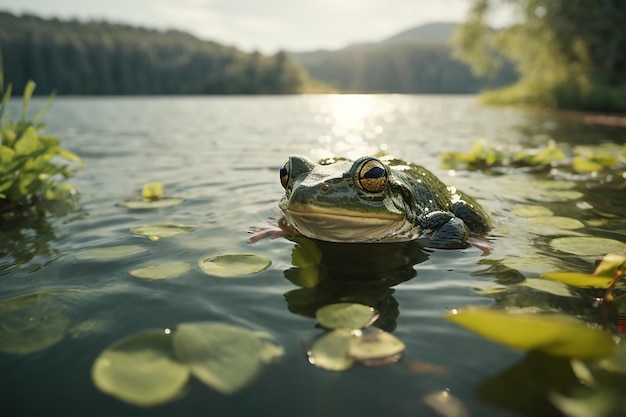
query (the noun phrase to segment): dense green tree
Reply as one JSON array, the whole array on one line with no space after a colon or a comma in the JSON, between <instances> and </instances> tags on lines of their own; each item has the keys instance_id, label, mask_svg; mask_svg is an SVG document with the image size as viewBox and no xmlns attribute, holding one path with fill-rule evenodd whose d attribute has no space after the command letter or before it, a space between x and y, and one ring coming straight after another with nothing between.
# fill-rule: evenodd
<instances>
[{"instance_id":1,"label":"dense green tree","mask_svg":"<svg viewBox=\"0 0 626 417\"><path fill-rule=\"evenodd\" d=\"M165 32L103 22L62 21L57 19L44 19L29 15L19 17L0 11L0 39L4 56L6 80L13 84L14 92L20 95L29 79L38 81L37 94L48 94L54 90L59 94L273 94L301 92L308 82L307 74L282 52L270 57L258 53L246 54L234 48L207 41L203 41L183 32L175 31Z\"/></svg>"},{"instance_id":2,"label":"dense green tree","mask_svg":"<svg viewBox=\"0 0 626 417\"><path fill-rule=\"evenodd\" d=\"M505 57L515 63L521 76L519 83L508 89L486 95L488 101L506 103L518 103L563 108L598 110L626 110L626 30L626 1L620 0L473 0L467 20L458 30L455 40L456 56L469 63L477 74L485 74L497 68ZM491 30L487 23L490 13L502 7L511 8L516 19L513 24L500 30Z\"/></svg>"}]
</instances>

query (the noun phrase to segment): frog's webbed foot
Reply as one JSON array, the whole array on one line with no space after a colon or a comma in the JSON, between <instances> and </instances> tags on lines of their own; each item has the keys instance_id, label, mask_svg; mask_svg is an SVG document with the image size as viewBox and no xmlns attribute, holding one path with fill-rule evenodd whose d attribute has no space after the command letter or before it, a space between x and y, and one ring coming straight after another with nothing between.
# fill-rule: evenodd
<instances>
[{"instance_id":1,"label":"frog's webbed foot","mask_svg":"<svg viewBox=\"0 0 626 417\"><path fill-rule=\"evenodd\" d=\"M440 248L464 248L468 246L467 239L469 236L469 230L463 220L448 212L436 211L420 218L421 228L419 239L426 239L426 246Z\"/></svg>"},{"instance_id":2,"label":"frog's webbed foot","mask_svg":"<svg viewBox=\"0 0 626 417\"><path fill-rule=\"evenodd\" d=\"M255 243L267 237L274 239L282 237L290 238L291 237L300 236L299 232L285 221L283 217L277 221L271 218L266 226L251 228L248 232L250 236L247 241L249 243Z\"/></svg>"}]
</instances>

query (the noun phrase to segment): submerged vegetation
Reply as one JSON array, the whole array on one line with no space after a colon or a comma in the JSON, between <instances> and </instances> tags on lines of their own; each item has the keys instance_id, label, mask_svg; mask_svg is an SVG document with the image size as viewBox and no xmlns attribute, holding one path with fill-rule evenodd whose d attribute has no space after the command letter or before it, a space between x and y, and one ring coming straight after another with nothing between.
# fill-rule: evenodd
<instances>
[{"instance_id":1,"label":"submerged vegetation","mask_svg":"<svg viewBox=\"0 0 626 417\"><path fill-rule=\"evenodd\" d=\"M598 111L626 111L626 57L623 52L626 48L626 36L623 30L626 13L626 3L620 0L609 0L598 3L592 0L538 0L534 1L512 0L502 2L494 0L473 0L467 20L458 30L455 40L455 52L457 57L471 65L476 74L486 74L497 70L507 58L516 65L521 77L518 83L513 86L484 94L481 99L490 104L510 104ZM517 18L514 24L499 30L491 30L486 23L491 11L506 7L513 10Z\"/></svg>"}]
</instances>

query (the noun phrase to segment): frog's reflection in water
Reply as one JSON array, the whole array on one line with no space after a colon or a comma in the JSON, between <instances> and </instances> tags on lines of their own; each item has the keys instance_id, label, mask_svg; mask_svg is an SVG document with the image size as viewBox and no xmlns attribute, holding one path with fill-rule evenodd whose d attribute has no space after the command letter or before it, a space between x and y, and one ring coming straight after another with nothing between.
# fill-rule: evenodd
<instances>
[{"instance_id":1,"label":"frog's reflection in water","mask_svg":"<svg viewBox=\"0 0 626 417\"><path fill-rule=\"evenodd\" d=\"M387 331L392 331L396 325L396 320L399 314L398 304L393 295L394 291L392 287L414 277L416 272L413 266L428 259L428 254L423 251L421 245L415 241L398 243L333 243L304 238L296 238L292 254L292 267L284 272L285 278L301 288L286 292L285 297L290 311L297 314L313 317L319 308L329 304L347 302L358 303L374 307L381 314L375 325Z\"/></svg>"}]
</instances>

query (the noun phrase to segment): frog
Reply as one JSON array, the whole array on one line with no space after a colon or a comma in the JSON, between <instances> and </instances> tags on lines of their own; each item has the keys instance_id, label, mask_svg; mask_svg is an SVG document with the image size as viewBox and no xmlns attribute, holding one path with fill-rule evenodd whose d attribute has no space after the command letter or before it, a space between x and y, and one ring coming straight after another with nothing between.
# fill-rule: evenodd
<instances>
[{"instance_id":1,"label":"frog","mask_svg":"<svg viewBox=\"0 0 626 417\"><path fill-rule=\"evenodd\" d=\"M455 187L446 185L430 171L422 166L391 157L363 156L354 160L343 158L329 158L314 162L305 156L290 156L279 172L280 180L284 193L278 205L283 217L280 222L282 228L309 238L328 242L347 243L379 243L418 240L427 246L438 248L457 248L469 246L467 242L471 236L484 236L492 227L490 216L475 200Z\"/></svg>"}]
</instances>

